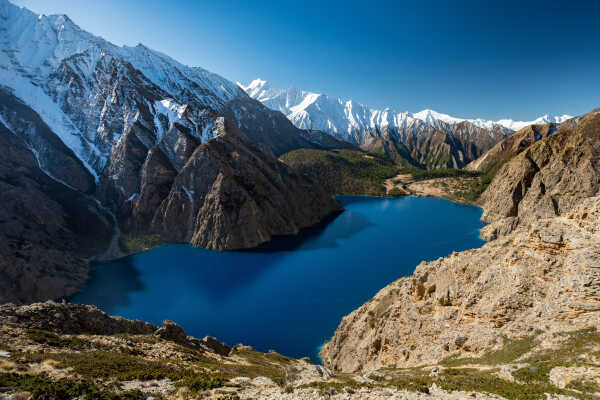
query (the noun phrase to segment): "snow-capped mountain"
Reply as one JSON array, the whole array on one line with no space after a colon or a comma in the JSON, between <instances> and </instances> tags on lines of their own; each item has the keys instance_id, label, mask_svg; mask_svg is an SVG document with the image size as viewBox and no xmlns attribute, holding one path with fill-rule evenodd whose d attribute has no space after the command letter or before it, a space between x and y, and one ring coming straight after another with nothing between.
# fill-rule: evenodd
<instances>
[{"instance_id":1,"label":"snow-capped mountain","mask_svg":"<svg viewBox=\"0 0 600 400\"><path fill-rule=\"evenodd\" d=\"M260 101L268 107L283 112L298 128L324 131L340 138L362 146L369 145L373 140L385 136L380 132L389 131L391 137L404 137L421 132L429 133L431 128L456 137L460 130L468 129L472 136L487 135L495 142L528 125L551 122L559 123L571 117L566 115L560 116L544 116L532 121L515 121L508 119L496 121L458 118L431 110L425 110L415 113L393 111L389 109L380 110L371 108L351 100L346 100L292 88L285 90L274 87L265 80L257 79L246 86L239 85L253 98Z\"/></svg>"},{"instance_id":2,"label":"snow-capped mountain","mask_svg":"<svg viewBox=\"0 0 600 400\"><path fill-rule=\"evenodd\" d=\"M252 99L234 83L198 67L190 67L145 46L120 47L80 29L67 15L39 15L4 0L0 0L0 149L0 197L3 205L0 226L0 259L7 257L8 263L0 263L0 276L5 276L4 266L14 262L18 271L28 271L26 282L46 282L46 272L65 278L70 285L46 283L32 299L51 288L71 288L84 278L88 260L107 250L112 257L127 248L119 238L190 243L200 246L223 249L252 247L269 240L274 235L288 235L317 222L341 207L330 195L277 160L278 155L297 148L314 147L303 131L295 127L285 116ZM14 257L14 249L25 244L28 257ZM46 261L67 267L54 271L45 269ZM64 296L59 290L50 297ZM22 289L32 293L28 283ZM59 264L58 259L74 261ZM12 226L1 225L10 219Z\"/></svg>"},{"instance_id":3,"label":"snow-capped mountain","mask_svg":"<svg viewBox=\"0 0 600 400\"><path fill-rule=\"evenodd\" d=\"M148 118L149 127L158 135L153 139L157 144L169 124L176 122L185 125L196 139L204 141L215 135L214 126L208 128L211 113L230 117L249 134L259 137L279 153L304 143L303 139L275 113L250 102L245 92L232 82L199 67L188 67L165 55L141 45L120 47L80 29L67 15L38 15L26 9L15 6L6 0L0 0L0 84L10 88L15 95L38 112L42 118L97 178L107 164L110 152L124 132L143 116ZM283 134L266 134L264 128L265 123L280 126ZM176 120L169 109L189 110Z\"/></svg>"},{"instance_id":4,"label":"snow-capped mountain","mask_svg":"<svg viewBox=\"0 0 600 400\"><path fill-rule=\"evenodd\" d=\"M305 91L292 87L285 90L273 87L270 83L261 79L255 79L247 86L237 83L240 87L246 91L250 97L260 101L268 107L282 112L298 127L304 129L316 129L340 135L345 134L351 136L351 132L356 129L381 128L385 126L392 126L397 128L409 124L415 120L419 120L437 128L442 128L440 121L453 126L462 122L468 122L478 127L491 130L499 126L514 131L529 125L553 122L560 123L572 117L568 115L555 116L545 115L531 121L515 121L511 119L504 119L496 121L480 119L471 119L459 118L427 109L416 113L404 112L395 112L387 108L383 110L373 109L352 100L345 100L338 98L332 98L326 95Z\"/></svg>"}]
</instances>

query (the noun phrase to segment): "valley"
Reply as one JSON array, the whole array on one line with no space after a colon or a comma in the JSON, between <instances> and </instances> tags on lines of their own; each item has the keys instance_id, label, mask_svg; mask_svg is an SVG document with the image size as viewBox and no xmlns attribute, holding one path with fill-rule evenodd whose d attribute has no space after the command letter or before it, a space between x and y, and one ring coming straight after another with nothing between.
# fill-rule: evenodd
<instances>
[{"instance_id":1,"label":"valley","mask_svg":"<svg viewBox=\"0 0 600 400\"><path fill-rule=\"evenodd\" d=\"M528 59L505 56L514 65L502 69L504 88L454 82L397 93L372 71L337 87L370 94L381 104L394 96L422 112L399 112L385 106L374 108L353 100L295 88L281 89L259 78L246 86L143 45L115 44L80 27L66 14L39 14L6 0L0 0L0 325L0 400L370 399L600 399L600 110L564 99L577 116L547 114L536 119L498 119L499 95L516 88L508 75ZM226 36L208 41L210 25L204 16L187 26L208 31L183 43L196 45L192 51L175 48L173 54L214 66L219 52L201 46L225 47ZM521 97L546 105L565 87L548 85L531 93L513 92L509 111L526 115ZM436 94L424 105L437 104L497 118L459 118L423 107L422 93ZM333 82L346 68L326 69L333 53L319 59L315 82ZM227 56L227 63L247 75L257 48ZM294 76L300 81L319 53L310 50L310 63L296 62ZM405 90L429 67L421 66L414 76L392 75ZM453 69L427 52L426 59L447 69L427 80L446 76ZM234 24L238 9L219 22L219 30ZM473 95L485 93L489 104L479 105ZM301 34L284 45L286 57ZM413 54L401 63L406 67L420 59ZM478 64L461 61L459 70ZM279 76L279 64L267 68Z\"/></svg>"}]
</instances>

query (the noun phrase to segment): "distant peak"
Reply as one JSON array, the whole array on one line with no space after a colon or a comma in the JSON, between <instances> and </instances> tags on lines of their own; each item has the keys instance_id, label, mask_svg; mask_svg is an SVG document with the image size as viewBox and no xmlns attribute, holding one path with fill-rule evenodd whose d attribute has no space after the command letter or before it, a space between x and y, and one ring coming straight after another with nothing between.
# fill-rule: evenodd
<instances>
[{"instance_id":1,"label":"distant peak","mask_svg":"<svg viewBox=\"0 0 600 400\"><path fill-rule=\"evenodd\" d=\"M241 86L245 89L250 89L261 88L267 85L267 81L260 78L256 78L247 86Z\"/></svg>"}]
</instances>

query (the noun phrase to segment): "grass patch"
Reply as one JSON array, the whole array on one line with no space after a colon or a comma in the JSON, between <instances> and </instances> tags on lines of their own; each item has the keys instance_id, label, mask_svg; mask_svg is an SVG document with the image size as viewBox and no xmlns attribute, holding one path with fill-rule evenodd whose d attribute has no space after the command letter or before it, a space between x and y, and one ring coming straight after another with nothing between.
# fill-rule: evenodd
<instances>
[{"instance_id":1,"label":"grass patch","mask_svg":"<svg viewBox=\"0 0 600 400\"><path fill-rule=\"evenodd\" d=\"M231 365L225 364L220 366L221 373L227 377L244 376L252 378L260 376L265 376L270 378L277 384L283 387L285 384L286 371L293 361L292 359L273 352L265 354L246 349L238 350L233 349L231 356L236 356L245 360L249 364L239 364Z\"/></svg>"},{"instance_id":2,"label":"grass patch","mask_svg":"<svg viewBox=\"0 0 600 400\"><path fill-rule=\"evenodd\" d=\"M591 380L577 380L570 382L567 386L568 389L572 389L580 391L584 393L600 393L600 384L597 383Z\"/></svg>"},{"instance_id":3,"label":"grass patch","mask_svg":"<svg viewBox=\"0 0 600 400\"><path fill-rule=\"evenodd\" d=\"M551 370L555 367L562 366L567 366L567 364L563 362L545 362L527 366L519 369L513 372L512 375L517 379L522 382L529 383L545 383L549 382L549 374Z\"/></svg>"},{"instance_id":4,"label":"grass patch","mask_svg":"<svg viewBox=\"0 0 600 400\"><path fill-rule=\"evenodd\" d=\"M365 383L361 383L351 380L341 382L313 382L299 386L299 388L313 388L318 390L321 396L328 396L346 392L349 393L353 393L357 390L364 387L373 387L374 385Z\"/></svg>"},{"instance_id":5,"label":"grass patch","mask_svg":"<svg viewBox=\"0 0 600 400\"><path fill-rule=\"evenodd\" d=\"M523 361L534 364L537 363L560 361L574 363L580 355L589 353L593 347L600 345L600 333L594 328L589 328L587 329L565 333L566 341L558 348L539 352L529 357Z\"/></svg>"},{"instance_id":6,"label":"grass patch","mask_svg":"<svg viewBox=\"0 0 600 400\"><path fill-rule=\"evenodd\" d=\"M129 237L125 238L122 244L124 251L132 253L144 251L159 245L162 241L159 235L142 235L144 236Z\"/></svg>"},{"instance_id":7,"label":"grass patch","mask_svg":"<svg viewBox=\"0 0 600 400\"><path fill-rule=\"evenodd\" d=\"M141 391L129 391L118 393L99 388L99 387L90 380L76 380L63 378L54 382L47 377L39 376L0 373L0 387L8 388L14 392L30 392L32 400L68 400L79 397L90 400L133 400L142 399L146 397Z\"/></svg>"},{"instance_id":8,"label":"grass patch","mask_svg":"<svg viewBox=\"0 0 600 400\"><path fill-rule=\"evenodd\" d=\"M443 375L444 379L437 382L438 386L449 391L471 391L497 394L505 398L519 400L546 399L546 393L555 394L566 394L573 395L573 393L561 390L547 383L532 383L522 384L506 381L492 374L492 371L481 371L473 369L451 369L444 371Z\"/></svg>"},{"instance_id":9,"label":"grass patch","mask_svg":"<svg viewBox=\"0 0 600 400\"><path fill-rule=\"evenodd\" d=\"M468 358L459 358L455 356L448 357L440 362L441 365L452 367L471 364L490 365L496 365L509 363L514 361L531 350L533 346L533 336L529 336L521 339L513 340L504 338L503 348L493 351L489 351L478 358L466 357Z\"/></svg>"},{"instance_id":10,"label":"grass patch","mask_svg":"<svg viewBox=\"0 0 600 400\"><path fill-rule=\"evenodd\" d=\"M148 380L166 378L173 380L178 380L188 376L194 375L193 371L185 369L173 364L162 361L147 360L135 355L105 351L89 351L78 353L21 353L13 355L13 359L26 363L39 362L49 359L58 361L61 368L72 368L75 373L83 377L93 379L114 379L118 381L135 380Z\"/></svg>"},{"instance_id":11,"label":"grass patch","mask_svg":"<svg viewBox=\"0 0 600 400\"><path fill-rule=\"evenodd\" d=\"M85 348L89 346L89 342L75 337L62 337L54 333L48 331L37 329L26 329L25 334L28 338L38 343L47 345L53 347L78 349Z\"/></svg>"},{"instance_id":12,"label":"grass patch","mask_svg":"<svg viewBox=\"0 0 600 400\"><path fill-rule=\"evenodd\" d=\"M203 375L195 375L193 376L185 377L176 385L186 387L194 394L198 394L204 391L222 387L226 384L228 380L222 377L217 376Z\"/></svg>"}]
</instances>

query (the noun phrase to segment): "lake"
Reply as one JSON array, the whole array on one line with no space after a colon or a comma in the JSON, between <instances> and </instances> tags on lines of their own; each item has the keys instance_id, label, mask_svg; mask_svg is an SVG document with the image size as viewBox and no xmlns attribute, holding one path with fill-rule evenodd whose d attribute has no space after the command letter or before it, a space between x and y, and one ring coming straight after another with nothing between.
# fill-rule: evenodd
<instances>
[{"instance_id":1,"label":"lake","mask_svg":"<svg viewBox=\"0 0 600 400\"><path fill-rule=\"evenodd\" d=\"M188 334L200 338L210 334L230 345L242 343L261 351L273 350L291 357L309 356L316 361L319 346L332 336L341 318L367 301L386 285L403 276L409 275L422 260L433 260L456 251L479 247L484 243L479 237L481 210L475 207L427 197L382 198L349 196L338 196L346 211L327 223L304 231L299 237L281 238L255 251L223 252L194 248L188 245L170 244L115 261L94 264L89 281L84 290L70 300L75 303L95 304L109 314L161 324L163 319L170 319L181 325Z\"/></svg>"}]
</instances>

